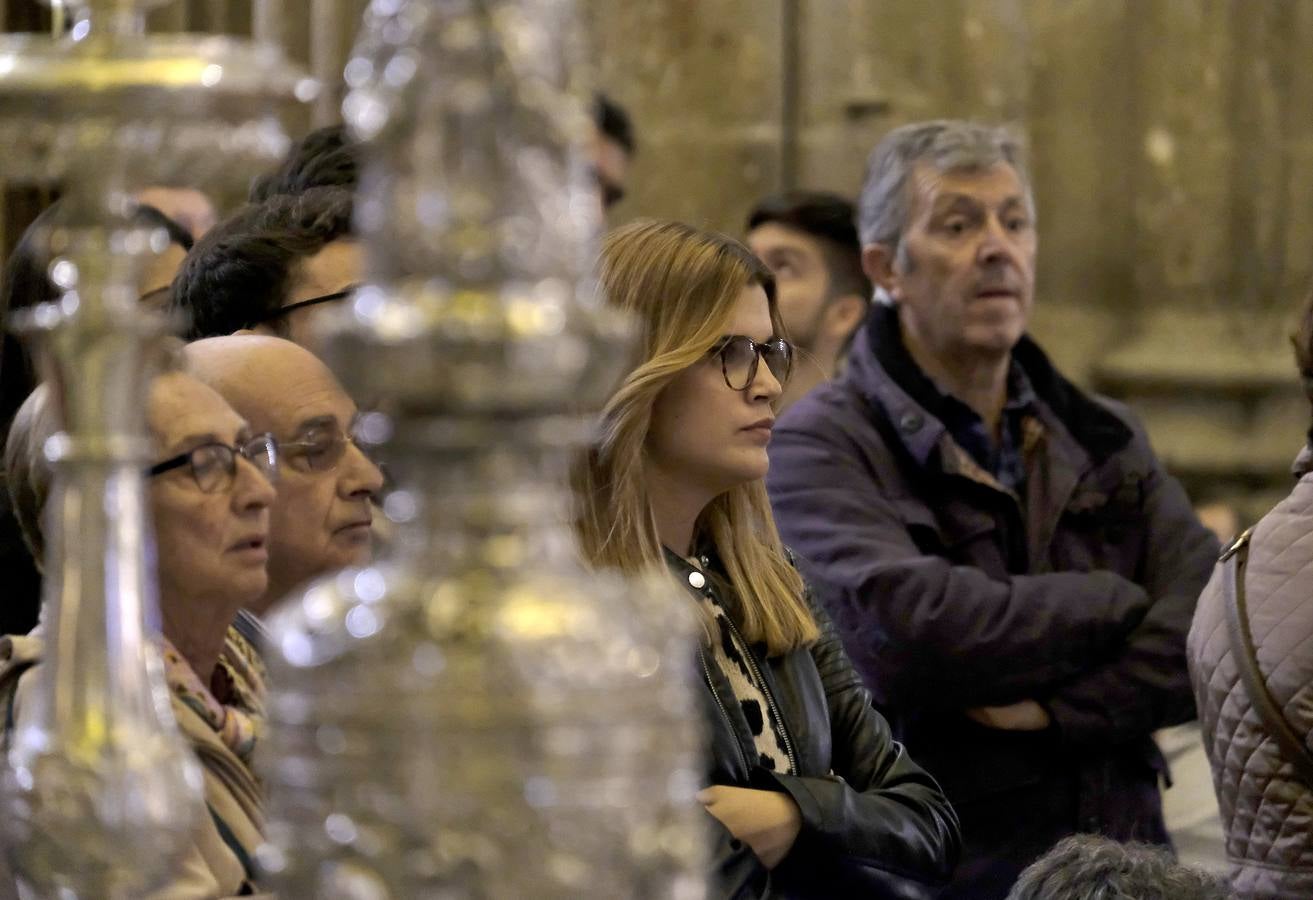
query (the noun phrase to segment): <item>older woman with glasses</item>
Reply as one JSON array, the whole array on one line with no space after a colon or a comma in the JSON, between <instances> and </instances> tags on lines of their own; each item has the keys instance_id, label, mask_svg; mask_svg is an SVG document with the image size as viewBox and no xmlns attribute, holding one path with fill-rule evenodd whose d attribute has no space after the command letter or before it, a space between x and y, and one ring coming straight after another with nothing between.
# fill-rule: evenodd
<instances>
[{"instance_id":1,"label":"older woman with glasses","mask_svg":"<svg viewBox=\"0 0 1313 900\"><path fill-rule=\"evenodd\" d=\"M205 771L205 798L210 814L197 827L191 852L161 896L172 900L253 894L251 859L262 838L262 796L250 765L263 718L264 674L257 654L230 625L241 608L266 592L269 518L277 472L277 446L269 434L255 434L218 394L187 374L175 371L157 377L151 387L147 416L159 460L147 470L158 562L158 581L165 667L179 729L193 745ZM51 472L40 449L57 428L46 387L41 385L21 406L10 432L5 461L17 518L35 557L42 560L41 514L51 487ZM0 638L0 698L10 723L23 722L24 696L42 652L41 625L29 635Z\"/></svg>"},{"instance_id":2,"label":"older woman with glasses","mask_svg":"<svg viewBox=\"0 0 1313 900\"><path fill-rule=\"evenodd\" d=\"M739 243L673 222L639 222L611 233L604 246L600 276L608 303L631 312L640 327L640 361L606 404L598 438L575 465L580 511L576 527L583 552L596 565L634 573L663 568L682 587L706 627L698 662L709 743L705 787L698 795L715 833L711 856L717 897L929 897L950 872L960 844L957 819L939 787L892 739L822 609L815 603L778 536L763 484L776 402L792 365L792 346L783 338L770 272Z\"/></svg>"}]
</instances>

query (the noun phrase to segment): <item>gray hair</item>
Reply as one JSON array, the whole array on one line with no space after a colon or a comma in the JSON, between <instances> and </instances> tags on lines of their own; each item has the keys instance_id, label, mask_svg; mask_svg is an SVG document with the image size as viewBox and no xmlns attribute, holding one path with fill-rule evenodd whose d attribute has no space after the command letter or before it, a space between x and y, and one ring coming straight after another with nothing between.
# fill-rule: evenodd
<instances>
[{"instance_id":1,"label":"gray hair","mask_svg":"<svg viewBox=\"0 0 1313 900\"><path fill-rule=\"evenodd\" d=\"M44 511L53 486L54 470L45 453L45 444L62 426L50 385L44 381L38 385L18 409L10 426L3 453L3 489L8 491L12 510L24 541L32 555L38 570L42 570L46 550L42 526ZM156 375L186 371L183 341L175 337L165 336L153 341L144 354L144 365Z\"/></svg>"},{"instance_id":2,"label":"gray hair","mask_svg":"<svg viewBox=\"0 0 1313 900\"><path fill-rule=\"evenodd\" d=\"M1007 163L1014 169L1023 186L1028 213L1034 218L1034 206L1029 175L1025 166L1021 142L1005 128L958 120L935 120L902 125L884 137L870 155L858 207L858 228L863 245L880 243L900 252L901 236L910 216L911 194L908 177L918 163L927 163L939 172L984 170L1000 163Z\"/></svg>"},{"instance_id":3,"label":"gray hair","mask_svg":"<svg viewBox=\"0 0 1313 900\"><path fill-rule=\"evenodd\" d=\"M1040 859L1024 870L1008 896L1008 900L1229 900L1234 896L1224 878L1180 864L1164 848L1135 843L1121 844L1104 837L1093 835L1077 835L1062 840Z\"/></svg>"}]
</instances>

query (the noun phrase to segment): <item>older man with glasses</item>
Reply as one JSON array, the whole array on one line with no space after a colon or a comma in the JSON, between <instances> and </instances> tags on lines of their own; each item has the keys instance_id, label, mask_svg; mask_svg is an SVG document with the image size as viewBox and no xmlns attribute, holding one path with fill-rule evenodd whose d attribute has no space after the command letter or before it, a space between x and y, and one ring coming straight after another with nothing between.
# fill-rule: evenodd
<instances>
[{"instance_id":1,"label":"older man with glasses","mask_svg":"<svg viewBox=\"0 0 1313 900\"><path fill-rule=\"evenodd\" d=\"M188 371L220 394L258 433L269 432L278 443L278 494L271 511L268 591L258 604L247 607L258 616L298 586L318 576L346 566L368 564L373 554L373 502L383 485L381 470L362 452L353 435L359 416L356 406L324 364L310 352L290 341L251 333L196 341L185 348Z\"/></svg>"}]
</instances>

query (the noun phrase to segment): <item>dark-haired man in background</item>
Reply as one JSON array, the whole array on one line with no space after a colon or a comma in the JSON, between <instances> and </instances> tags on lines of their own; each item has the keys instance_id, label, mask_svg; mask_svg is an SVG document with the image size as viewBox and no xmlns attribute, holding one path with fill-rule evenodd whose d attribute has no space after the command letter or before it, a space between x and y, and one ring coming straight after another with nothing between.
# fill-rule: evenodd
<instances>
[{"instance_id":1,"label":"dark-haired man in background","mask_svg":"<svg viewBox=\"0 0 1313 900\"><path fill-rule=\"evenodd\" d=\"M181 224L154 206L141 204L137 208L133 218L139 224L162 230L167 237L167 242L159 254L145 259L139 277L139 301L151 309L162 309L168 304L172 281L195 242L193 235Z\"/></svg>"},{"instance_id":2,"label":"dark-haired man in background","mask_svg":"<svg viewBox=\"0 0 1313 900\"><path fill-rule=\"evenodd\" d=\"M315 188L334 187L354 192L357 186L362 159L359 145L341 123L313 130L295 144L279 167L253 180L248 196L250 203L263 203L278 195L298 195ZM637 147L632 121L626 110L603 93L596 93L590 108L594 127L587 149L603 213L617 203L625 196L630 162Z\"/></svg>"},{"instance_id":3,"label":"dark-haired man in background","mask_svg":"<svg viewBox=\"0 0 1313 900\"><path fill-rule=\"evenodd\" d=\"M311 318L327 305L347 299L363 277L363 251L352 232L352 196L348 191L320 186L296 195L273 195L262 203L250 204L204 235L188 256L173 285L172 302L188 319L187 339L226 335L245 329L282 337L304 345L311 344Z\"/></svg>"},{"instance_id":4,"label":"dark-haired man in background","mask_svg":"<svg viewBox=\"0 0 1313 900\"><path fill-rule=\"evenodd\" d=\"M592 109L595 133L589 149L594 177L596 181L603 212L607 211L625 196L630 162L637 148L632 121L624 109L600 91L595 97Z\"/></svg>"},{"instance_id":5,"label":"dark-haired man in background","mask_svg":"<svg viewBox=\"0 0 1313 900\"><path fill-rule=\"evenodd\" d=\"M354 191L358 181L360 158L359 146L347 133L344 125L336 124L317 129L309 133L293 146L284 160L277 168L255 179L248 194L248 202L263 203L278 195L297 195L314 188L333 187Z\"/></svg>"},{"instance_id":6,"label":"dark-haired man in background","mask_svg":"<svg viewBox=\"0 0 1313 900\"><path fill-rule=\"evenodd\" d=\"M49 242L68 208L57 200L28 227L0 273L0 321L39 304L56 301L62 292L49 276L50 262L56 252ZM41 598L40 560L33 559L15 519L9 485L4 474L0 472L0 571L4 572L5 590L0 592L0 634L26 634L37 623ZM155 231L149 244L152 251L139 259L138 280L139 299L143 305L157 310L167 303L170 283L192 243L190 232L154 206L139 204L131 214L131 224ZM13 414L36 386L37 374L30 347L24 345L14 333L0 334L0 450L4 449Z\"/></svg>"},{"instance_id":7,"label":"dark-haired man in background","mask_svg":"<svg viewBox=\"0 0 1313 900\"><path fill-rule=\"evenodd\" d=\"M778 404L781 411L835 374L854 332L866 314L872 288L863 270L852 202L832 193L797 191L765 198L750 212L747 223L747 244L770 269L776 278L778 304L788 336L798 351L793 373Z\"/></svg>"}]
</instances>

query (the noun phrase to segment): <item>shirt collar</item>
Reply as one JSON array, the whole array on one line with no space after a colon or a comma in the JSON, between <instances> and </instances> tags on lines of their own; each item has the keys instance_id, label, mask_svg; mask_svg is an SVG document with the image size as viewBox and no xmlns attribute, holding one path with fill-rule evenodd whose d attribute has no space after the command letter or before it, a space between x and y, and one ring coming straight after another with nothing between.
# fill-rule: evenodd
<instances>
[{"instance_id":1,"label":"shirt collar","mask_svg":"<svg viewBox=\"0 0 1313 900\"><path fill-rule=\"evenodd\" d=\"M945 434L981 420L974 410L940 388L914 361L902 341L896 306L878 305L855 338L846 379L853 381L870 401L883 408L903 444L919 465L925 465ZM1004 407L1005 414L1036 413L1038 397L1032 382L1021 363L1014 356L1009 365L1008 394Z\"/></svg>"}]
</instances>

